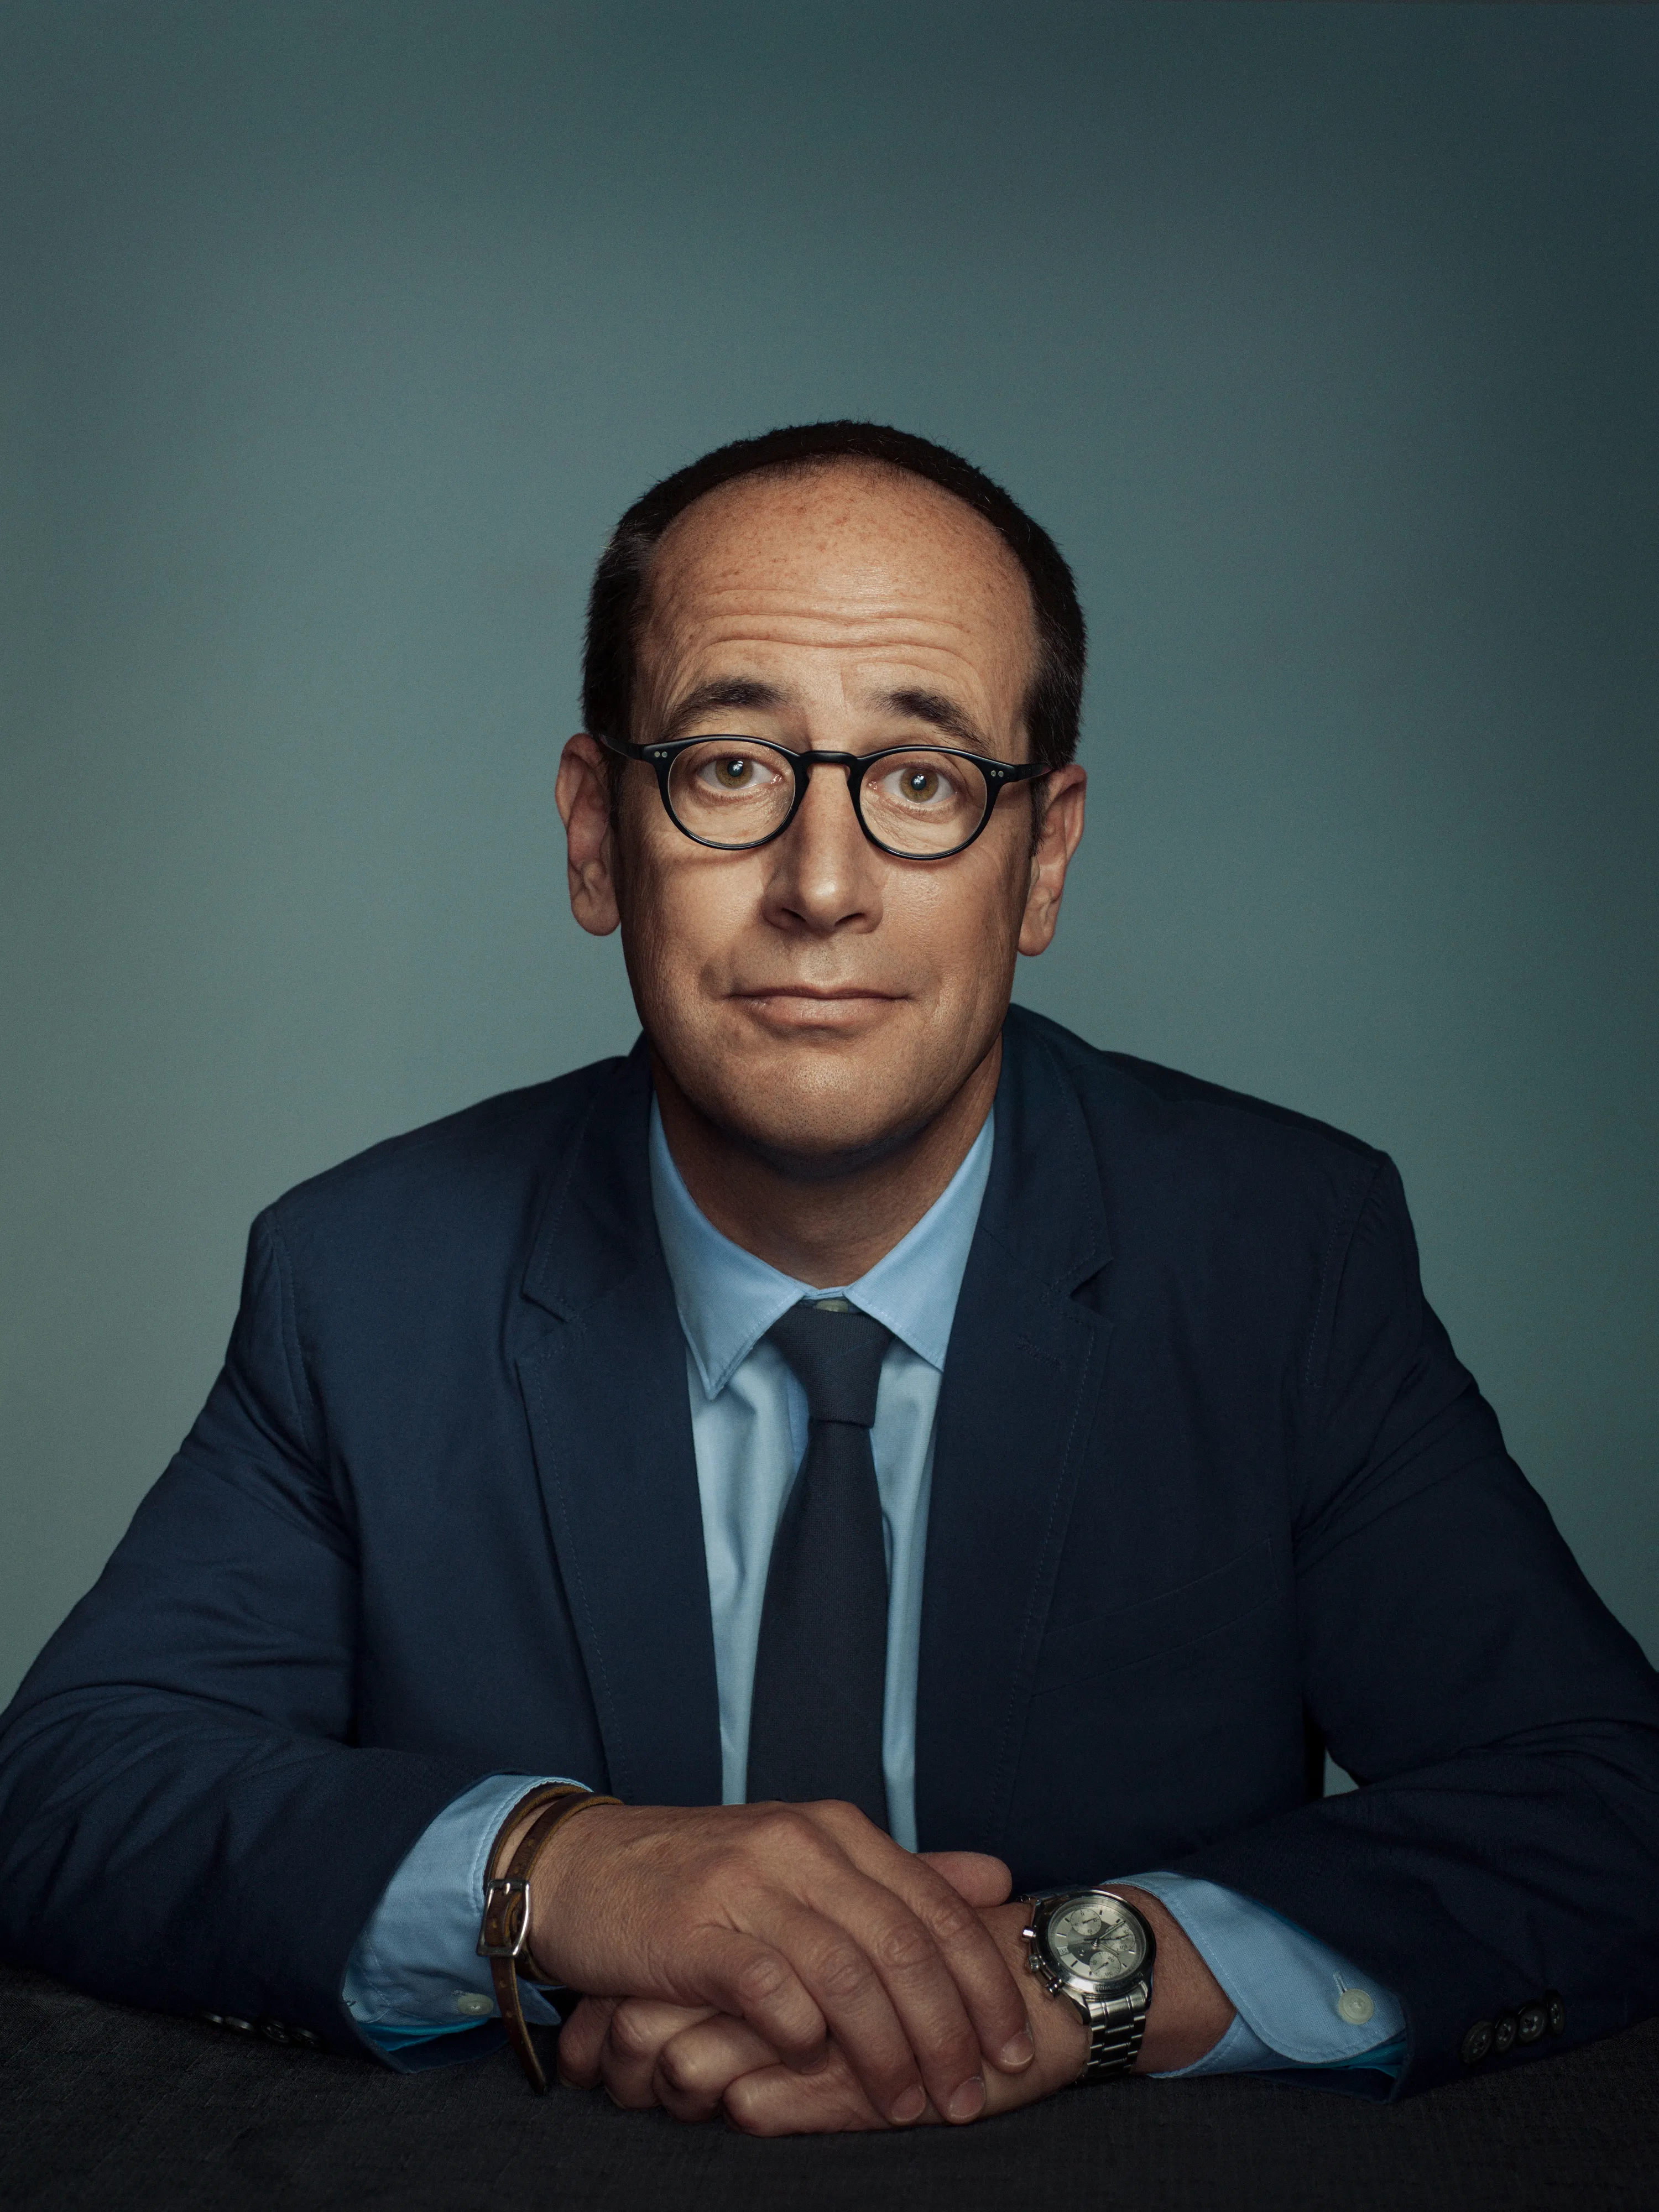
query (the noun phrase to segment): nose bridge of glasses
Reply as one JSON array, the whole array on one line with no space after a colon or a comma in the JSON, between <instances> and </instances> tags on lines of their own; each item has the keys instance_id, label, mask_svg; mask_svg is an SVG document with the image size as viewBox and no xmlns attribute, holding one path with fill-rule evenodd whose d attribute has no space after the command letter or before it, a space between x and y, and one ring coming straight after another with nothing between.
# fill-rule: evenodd
<instances>
[{"instance_id":1,"label":"nose bridge of glasses","mask_svg":"<svg viewBox=\"0 0 1659 2212\"><path fill-rule=\"evenodd\" d=\"M798 826L811 804L811 793L815 782L814 769L841 770L840 776L832 780L842 786L858 825L867 838L870 835L860 803L860 787L871 756L830 748L810 748L790 755L796 782L796 798L791 817Z\"/></svg>"}]
</instances>

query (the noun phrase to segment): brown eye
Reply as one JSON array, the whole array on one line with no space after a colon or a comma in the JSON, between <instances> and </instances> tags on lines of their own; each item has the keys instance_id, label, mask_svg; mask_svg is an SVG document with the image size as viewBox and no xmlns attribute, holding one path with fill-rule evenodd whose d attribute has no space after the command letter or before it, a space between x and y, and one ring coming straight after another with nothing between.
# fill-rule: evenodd
<instances>
[{"instance_id":1,"label":"brown eye","mask_svg":"<svg viewBox=\"0 0 1659 2212\"><path fill-rule=\"evenodd\" d=\"M925 803L934 799L939 791L941 780L936 770L919 768L906 772L902 780L902 787L904 797L914 802Z\"/></svg>"},{"instance_id":2,"label":"brown eye","mask_svg":"<svg viewBox=\"0 0 1659 2212\"><path fill-rule=\"evenodd\" d=\"M738 755L720 758L711 764L714 779L720 787L728 790L740 790L754 781L756 763L750 759Z\"/></svg>"}]
</instances>

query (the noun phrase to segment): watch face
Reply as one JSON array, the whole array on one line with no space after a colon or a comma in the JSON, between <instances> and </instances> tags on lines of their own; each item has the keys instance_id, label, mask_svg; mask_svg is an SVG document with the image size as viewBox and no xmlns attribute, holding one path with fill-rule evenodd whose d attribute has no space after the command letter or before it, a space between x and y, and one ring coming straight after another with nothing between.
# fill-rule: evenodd
<instances>
[{"instance_id":1,"label":"watch face","mask_svg":"<svg viewBox=\"0 0 1659 2212\"><path fill-rule=\"evenodd\" d=\"M1115 1983L1132 1977L1146 1960L1146 1943L1139 1922L1123 1905L1111 1897L1085 1896L1060 1907L1048 1923L1047 1943L1060 1971L1076 1978L1100 1984Z\"/></svg>"}]
</instances>

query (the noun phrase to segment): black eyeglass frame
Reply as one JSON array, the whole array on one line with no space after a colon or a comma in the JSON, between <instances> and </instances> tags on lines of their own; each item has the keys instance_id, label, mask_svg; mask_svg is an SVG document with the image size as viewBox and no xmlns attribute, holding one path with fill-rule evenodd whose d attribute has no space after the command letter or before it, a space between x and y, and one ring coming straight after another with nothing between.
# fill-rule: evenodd
<instances>
[{"instance_id":1,"label":"black eyeglass frame","mask_svg":"<svg viewBox=\"0 0 1659 2212\"><path fill-rule=\"evenodd\" d=\"M865 755L830 750L793 750L775 741L734 732L714 732L672 741L641 745L606 737L600 741L613 753L653 768L664 809L679 832L708 849L732 853L759 850L785 834L799 811L814 765L841 766L846 770L849 797L860 829L872 846L889 857L930 862L957 857L983 833L1003 788L1053 773L1051 767L1041 763L1012 763L979 755L964 748L928 744L890 746ZM880 761L922 750L969 762L986 775L987 798L981 820L969 836L956 846L937 853L911 854L884 843L869 827L862 809L861 787L866 773ZM728 844L697 836L676 814L669 790L674 761L694 746L723 743L762 748L783 758L790 766L795 793L784 819L764 836L743 844Z\"/></svg>"}]
</instances>

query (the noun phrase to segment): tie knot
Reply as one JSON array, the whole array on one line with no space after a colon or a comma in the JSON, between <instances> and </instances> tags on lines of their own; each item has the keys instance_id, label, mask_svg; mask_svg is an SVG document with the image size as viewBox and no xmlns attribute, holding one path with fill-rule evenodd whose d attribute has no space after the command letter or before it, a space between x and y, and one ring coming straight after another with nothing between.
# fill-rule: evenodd
<instances>
[{"instance_id":1,"label":"tie knot","mask_svg":"<svg viewBox=\"0 0 1659 2212\"><path fill-rule=\"evenodd\" d=\"M827 1306L804 1300L785 1314L768 1333L803 1386L811 1421L846 1422L868 1429L874 1419L881 1364L892 1333L860 1311L842 1305Z\"/></svg>"}]
</instances>

